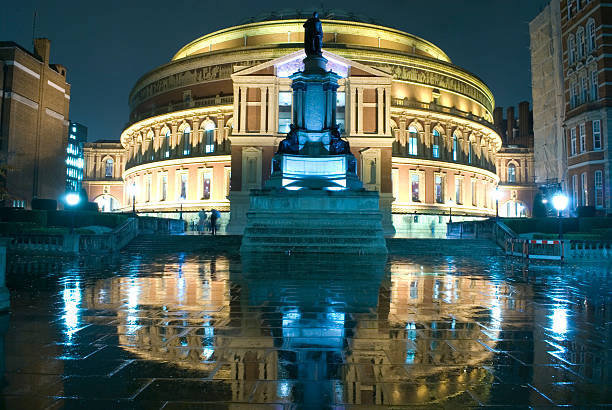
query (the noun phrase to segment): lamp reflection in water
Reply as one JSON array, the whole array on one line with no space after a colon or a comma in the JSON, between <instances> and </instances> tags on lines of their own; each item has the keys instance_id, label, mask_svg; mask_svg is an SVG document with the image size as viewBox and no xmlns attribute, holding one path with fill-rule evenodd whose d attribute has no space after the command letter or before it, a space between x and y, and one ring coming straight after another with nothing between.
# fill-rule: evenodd
<instances>
[{"instance_id":1,"label":"lamp reflection in water","mask_svg":"<svg viewBox=\"0 0 612 410\"><path fill-rule=\"evenodd\" d=\"M79 304L80 305L82 297L81 289L79 280L75 280L77 281L65 283L63 292L64 314L62 317L66 328L65 334L69 342L71 341L73 334L79 330L80 316L79 314L80 310Z\"/></svg>"}]
</instances>

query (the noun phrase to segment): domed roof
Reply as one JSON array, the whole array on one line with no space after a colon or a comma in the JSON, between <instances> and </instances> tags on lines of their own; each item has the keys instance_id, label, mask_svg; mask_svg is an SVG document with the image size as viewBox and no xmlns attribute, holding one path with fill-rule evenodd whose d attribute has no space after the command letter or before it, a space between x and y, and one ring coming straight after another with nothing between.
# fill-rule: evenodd
<instances>
[{"instance_id":1,"label":"domed roof","mask_svg":"<svg viewBox=\"0 0 612 410\"><path fill-rule=\"evenodd\" d=\"M349 11L338 9L328 9L304 8L302 9L289 9L277 10L255 16L243 20L238 24L247 24L268 21L298 19L307 19L312 16L314 12L318 12L320 19L350 21L362 22L365 23L379 25L383 25L380 21L368 16L354 13Z\"/></svg>"}]
</instances>

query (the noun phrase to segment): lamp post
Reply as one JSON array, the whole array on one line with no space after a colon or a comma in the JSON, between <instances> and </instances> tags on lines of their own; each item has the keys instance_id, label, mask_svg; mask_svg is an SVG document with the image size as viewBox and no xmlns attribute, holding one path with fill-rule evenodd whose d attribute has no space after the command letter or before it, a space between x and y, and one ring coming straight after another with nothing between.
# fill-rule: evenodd
<instances>
[{"instance_id":1,"label":"lamp post","mask_svg":"<svg viewBox=\"0 0 612 410\"><path fill-rule=\"evenodd\" d=\"M452 198L450 198L448 202L449 204L449 224L452 223L452 207L454 204L454 202Z\"/></svg>"},{"instance_id":2,"label":"lamp post","mask_svg":"<svg viewBox=\"0 0 612 410\"><path fill-rule=\"evenodd\" d=\"M78 193L74 192L69 192L71 193L66 194L65 199L66 204L70 207L70 218L71 222L70 227L70 233L72 234L74 231L74 216L75 210L74 208L78 205L80 201L80 197Z\"/></svg>"},{"instance_id":3,"label":"lamp post","mask_svg":"<svg viewBox=\"0 0 612 410\"><path fill-rule=\"evenodd\" d=\"M558 193L553 196L552 200L554 208L558 211L559 231L559 238L561 241L563 236L562 219L562 212L567 208L569 200L567 196L562 193Z\"/></svg>"},{"instance_id":4,"label":"lamp post","mask_svg":"<svg viewBox=\"0 0 612 410\"><path fill-rule=\"evenodd\" d=\"M180 196L179 198L180 206L179 220L182 221L183 219L183 201L185 200L184 196Z\"/></svg>"},{"instance_id":5,"label":"lamp post","mask_svg":"<svg viewBox=\"0 0 612 410\"><path fill-rule=\"evenodd\" d=\"M129 194L131 195L132 199L132 209L134 216L136 213L135 204L136 194L136 190L137 190L135 182L132 182L132 183L129 188Z\"/></svg>"},{"instance_id":6,"label":"lamp post","mask_svg":"<svg viewBox=\"0 0 612 410\"><path fill-rule=\"evenodd\" d=\"M496 222L500 221L499 220L499 201L501 197L502 192L499 189L499 187L496 187L493 193L495 199L496 205Z\"/></svg>"}]
</instances>

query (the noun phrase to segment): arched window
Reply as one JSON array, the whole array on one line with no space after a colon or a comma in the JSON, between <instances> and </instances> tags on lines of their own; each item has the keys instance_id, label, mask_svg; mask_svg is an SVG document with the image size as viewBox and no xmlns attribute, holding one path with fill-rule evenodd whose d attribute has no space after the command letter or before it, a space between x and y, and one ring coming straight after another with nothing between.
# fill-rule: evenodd
<instances>
[{"instance_id":1,"label":"arched window","mask_svg":"<svg viewBox=\"0 0 612 410\"><path fill-rule=\"evenodd\" d=\"M577 56L580 61L585 55L585 42L584 33L583 29L579 29L581 30L577 32L576 36Z\"/></svg>"},{"instance_id":2,"label":"arched window","mask_svg":"<svg viewBox=\"0 0 612 410\"><path fill-rule=\"evenodd\" d=\"M205 152L208 153L213 153L215 149L214 132L215 126L213 122L207 122L205 126Z\"/></svg>"},{"instance_id":3,"label":"arched window","mask_svg":"<svg viewBox=\"0 0 612 410\"><path fill-rule=\"evenodd\" d=\"M452 155L453 161L457 161L458 157L458 139L457 134L454 133L453 135L452 146Z\"/></svg>"},{"instance_id":4,"label":"arched window","mask_svg":"<svg viewBox=\"0 0 612 410\"><path fill-rule=\"evenodd\" d=\"M433 158L439 158L440 156L440 148L439 150L440 144L440 134L438 130L434 130L433 132L433 136L432 153Z\"/></svg>"},{"instance_id":5,"label":"arched window","mask_svg":"<svg viewBox=\"0 0 612 410\"><path fill-rule=\"evenodd\" d=\"M510 182L516 182L516 166L513 164L509 164L507 173L508 173L507 181Z\"/></svg>"},{"instance_id":6,"label":"arched window","mask_svg":"<svg viewBox=\"0 0 612 410\"><path fill-rule=\"evenodd\" d=\"M574 37L570 35L568 39L568 55L569 63L570 65L574 64L575 60L575 42Z\"/></svg>"},{"instance_id":7,"label":"arched window","mask_svg":"<svg viewBox=\"0 0 612 410\"><path fill-rule=\"evenodd\" d=\"M416 127L414 126L410 126L408 132L409 130L409 154L411 155L415 155L415 157L418 153L418 131Z\"/></svg>"},{"instance_id":8,"label":"arched window","mask_svg":"<svg viewBox=\"0 0 612 410\"><path fill-rule=\"evenodd\" d=\"M188 125L183 131L182 144L183 142L183 155L189 155L190 153L190 141L191 129Z\"/></svg>"},{"instance_id":9,"label":"arched window","mask_svg":"<svg viewBox=\"0 0 612 410\"><path fill-rule=\"evenodd\" d=\"M588 51L591 52L595 50L596 46L596 42L595 25L594 21L591 20L587 25L588 47Z\"/></svg>"},{"instance_id":10,"label":"arched window","mask_svg":"<svg viewBox=\"0 0 612 410\"><path fill-rule=\"evenodd\" d=\"M113 178L113 174L114 162L112 158L108 158L105 162L105 177L108 178Z\"/></svg>"},{"instance_id":11,"label":"arched window","mask_svg":"<svg viewBox=\"0 0 612 410\"><path fill-rule=\"evenodd\" d=\"M162 150L163 150L163 155L165 158L169 158L170 154L170 150L169 150L171 134L170 130L166 127L165 133L162 129L160 145Z\"/></svg>"}]
</instances>

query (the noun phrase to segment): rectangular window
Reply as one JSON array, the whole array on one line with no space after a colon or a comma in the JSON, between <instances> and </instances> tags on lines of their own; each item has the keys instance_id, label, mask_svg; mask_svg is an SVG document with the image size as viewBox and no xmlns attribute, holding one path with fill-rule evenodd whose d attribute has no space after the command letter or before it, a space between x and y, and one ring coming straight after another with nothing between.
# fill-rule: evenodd
<instances>
[{"instance_id":1,"label":"rectangular window","mask_svg":"<svg viewBox=\"0 0 612 410\"><path fill-rule=\"evenodd\" d=\"M288 133L290 130L290 125L292 121L292 92L282 91L278 93L278 107L279 111L278 120L278 132L284 134Z\"/></svg>"},{"instance_id":2,"label":"rectangular window","mask_svg":"<svg viewBox=\"0 0 612 410\"><path fill-rule=\"evenodd\" d=\"M176 198L180 200L182 199L183 200L187 198L187 179L188 175L185 173L181 173L179 176L179 187L178 198Z\"/></svg>"},{"instance_id":3,"label":"rectangular window","mask_svg":"<svg viewBox=\"0 0 612 410\"><path fill-rule=\"evenodd\" d=\"M574 63L575 59L575 44L573 36L568 39L568 54L569 64L571 65Z\"/></svg>"},{"instance_id":4,"label":"rectangular window","mask_svg":"<svg viewBox=\"0 0 612 410\"><path fill-rule=\"evenodd\" d=\"M594 150L600 150L602 149L601 130L601 121L599 120L594 120L592 124L593 134L593 146Z\"/></svg>"},{"instance_id":5,"label":"rectangular window","mask_svg":"<svg viewBox=\"0 0 612 410\"><path fill-rule=\"evenodd\" d=\"M595 25L596 24L592 23L587 26L589 41L589 51L591 52L595 50L596 46L596 42Z\"/></svg>"},{"instance_id":6,"label":"rectangular window","mask_svg":"<svg viewBox=\"0 0 612 410\"><path fill-rule=\"evenodd\" d=\"M584 56L584 45L585 45L583 32L579 32L576 37L577 49L577 55L579 60L583 58Z\"/></svg>"},{"instance_id":7,"label":"rectangular window","mask_svg":"<svg viewBox=\"0 0 612 410\"><path fill-rule=\"evenodd\" d=\"M224 180L225 184L224 183L225 189L225 198L226 198L230 195L231 187L231 167L225 167L224 171L225 181Z\"/></svg>"},{"instance_id":8,"label":"rectangular window","mask_svg":"<svg viewBox=\"0 0 612 410\"><path fill-rule=\"evenodd\" d=\"M151 174L147 174L145 177L145 190L146 190L145 194L146 202L150 202L151 200L151 190L152 176Z\"/></svg>"},{"instance_id":9,"label":"rectangular window","mask_svg":"<svg viewBox=\"0 0 612 410\"><path fill-rule=\"evenodd\" d=\"M434 179L435 185L435 197L436 203L444 203L444 179L442 175L435 175Z\"/></svg>"},{"instance_id":10,"label":"rectangular window","mask_svg":"<svg viewBox=\"0 0 612 410\"><path fill-rule=\"evenodd\" d=\"M416 136L410 136L409 139L409 154L412 155L417 155L418 151L418 147L417 149L418 144L418 140Z\"/></svg>"},{"instance_id":11,"label":"rectangular window","mask_svg":"<svg viewBox=\"0 0 612 410\"><path fill-rule=\"evenodd\" d=\"M440 140L440 136L436 133L438 132L434 131L433 143L432 152L433 158L439 158L440 156L439 150Z\"/></svg>"},{"instance_id":12,"label":"rectangular window","mask_svg":"<svg viewBox=\"0 0 612 410\"><path fill-rule=\"evenodd\" d=\"M420 202L419 189L420 178L419 174L415 173L411 173L411 185L412 201L415 202Z\"/></svg>"},{"instance_id":13,"label":"rectangular window","mask_svg":"<svg viewBox=\"0 0 612 410\"><path fill-rule=\"evenodd\" d=\"M599 171L595 171L594 176L595 198L595 206L598 208L603 208L603 177L602 179L603 174L602 171L598 170Z\"/></svg>"},{"instance_id":14,"label":"rectangular window","mask_svg":"<svg viewBox=\"0 0 612 410\"><path fill-rule=\"evenodd\" d=\"M576 107L577 104L575 92L575 89L573 85L571 85L570 88L570 108L572 108Z\"/></svg>"},{"instance_id":15,"label":"rectangular window","mask_svg":"<svg viewBox=\"0 0 612 410\"><path fill-rule=\"evenodd\" d=\"M571 128L570 131L570 149L571 155L576 155L576 147L577 149L576 140L576 130L575 128Z\"/></svg>"},{"instance_id":16,"label":"rectangular window","mask_svg":"<svg viewBox=\"0 0 612 410\"><path fill-rule=\"evenodd\" d=\"M574 87L574 92L576 102L575 105L576 107L585 101L581 101L580 96L579 88L579 84L575 82Z\"/></svg>"},{"instance_id":17,"label":"rectangular window","mask_svg":"<svg viewBox=\"0 0 612 410\"><path fill-rule=\"evenodd\" d=\"M586 130L585 123L579 124L580 147L580 152L582 153L586 152Z\"/></svg>"},{"instance_id":18,"label":"rectangular window","mask_svg":"<svg viewBox=\"0 0 612 410\"><path fill-rule=\"evenodd\" d=\"M455 177L455 200L456 204L462 204L463 202L463 178L461 178Z\"/></svg>"},{"instance_id":19,"label":"rectangular window","mask_svg":"<svg viewBox=\"0 0 612 410\"><path fill-rule=\"evenodd\" d=\"M582 173L581 176L581 205L586 206L588 206L588 194L587 177L587 173Z\"/></svg>"},{"instance_id":20,"label":"rectangular window","mask_svg":"<svg viewBox=\"0 0 612 410\"><path fill-rule=\"evenodd\" d=\"M212 187L211 187L213 172L213 170L209 168L203 170L202 175L202 192L201 199L207 200L211 198L211 191Z\"/></svg>"},{"instance_id":21,"label":"rectangular window","mask_svg":"<svg viewBox=\"0 0 612 410\"><path fill-rule=\"evenodd\" d=\"M340 132L344 132L345 128L345 113L346 99L345 92L337 92L336 97L336 123Z\"/></svg>"},{"instance_id":22,"label":"rectangular window","mask_svg":"<svg viewBox=\"0 0 612 410\"><path fill-rule=\"evenodd\" d=\"M476 179L472 179L471 182L471 190L472 202L472 206L477 206L477 181Z\"/></svg>"},{"instance_id":23,"label":"rectangular window","mask_svg":"<svg viewBox=\"0 0 612 410\"><path fill-rule=\"evenodd\" d=\"M215 147L214 134L214 129L208 129L204 131L205 143L205 153L210 153L214 152Z\"/></svg>"},{"instance_id":24,"label":"rectangular window","mask_svg":"<svg viewBox=\"0 0 612 410\"><path fill-rule=\"evenodd\" d=\"M165 201L167 198L167 174L163 174L162 176L161 174L160 189L160 201Z\"/></svg>"},{"instance_id":25,"label":"rectangular window","mask_svg":"<svg viewBox=\"0 0 612 410\"><path fill-rule=\"evenodd\" d=\"M457 137L454 136L453 139L452 153L453 161L457 161L458 143Z\"/></svg>"},{"instance_id":26,"label":"rectangular window","mask_svg":"<svg viewBox=\"0 0 612 410\"><path fill-rule=\"evenodd\" d=\"M573 207L575 208L580 205L579 204L579 197L578 192L579 194L578 180L578 176L576 175L572 175L572 185Z\"/></svg>"},{"instance_id":27,"label":"rectangular window","mask_svg":"<svg viewBox=\"0 0 612 410\"><path fill-rule=\"evenodd\" d=\"M399 188L400 190L399 183L399 169L395 168L392 168L392 176L391 174L392 180L392 187L394 199L395 201L399 201Z\"/></svg>"},{"instance_id":28,"label":"rectangular window","mask_svg":"<svg viewBox=\"0 0 612 410\"><path fill-rule=\"evenodd\" d=\"M591 97L592 101L596 101L599 97L598 96L598 80L597 73L598 72L594 71L591 74Z\"/></svg>"},{"instance_id":29,"label":"rectangular window","mask_svg":"<svg viewBox=\"0 0 612 410\"><path fill-rule=\"evenodd\" d=\"M590 99L588 95L588 84L586 76L581 78L582 94L581 99L583 103L586 102L588 102Z\"/></svg>"}]
</instances>

